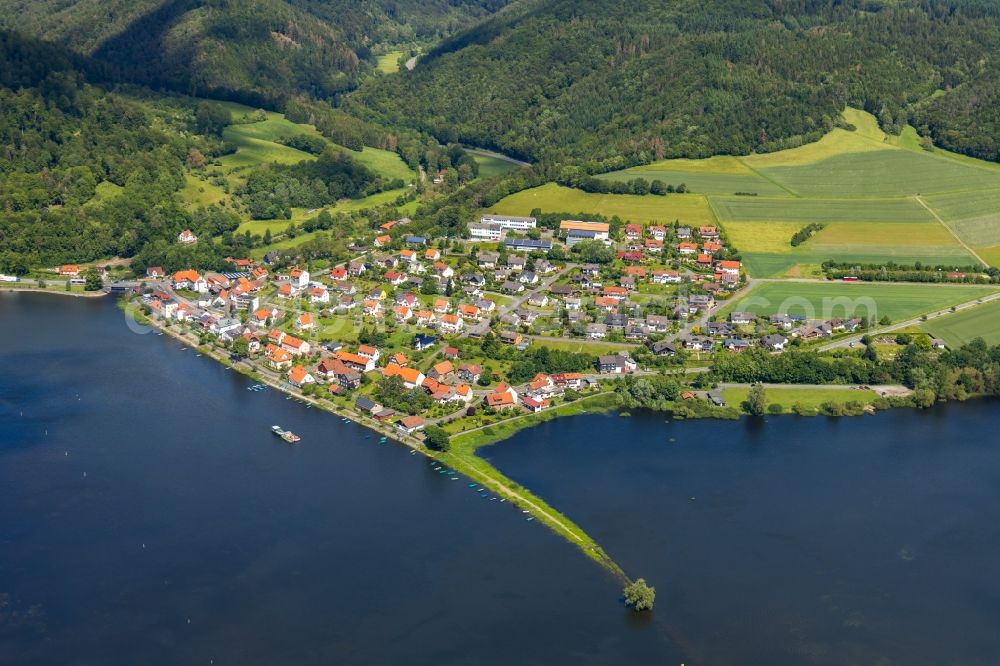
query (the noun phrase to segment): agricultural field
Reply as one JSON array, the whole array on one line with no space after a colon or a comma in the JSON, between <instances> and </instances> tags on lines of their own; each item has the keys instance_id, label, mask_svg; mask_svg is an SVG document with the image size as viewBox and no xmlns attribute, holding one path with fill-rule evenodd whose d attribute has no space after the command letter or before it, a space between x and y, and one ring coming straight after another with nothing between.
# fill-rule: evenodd
<instances>
[{"instance_id":1,"label":"agricultural field","mask_svg":"<svg viewBox=\"0 0 1000 666\"><path fill-rule=\"evenodd\" d=\"M977 337L981 337L990 345L1000 344L1000 302L994 301L989 303L938 318L930 320L921 324L921 328L933 336L944 340L950 346L955 347L969 342Z\"/></svg>"},{"instance_id":2,"label":"agricultural field","mask_svg":"<svg viewBox=\"0 0 1000 666\"><path fill-rule=\"evenodd\" d=\"M715 224L715 219L704 196L688 194L661 196L622 195L589 193L550 183L542 186L522 191L506 197L490 208L489 212L516 215L528 215L532 209L538 208L545 212L562 212L583 217L588 213L620 217L634 222L670 224L677 220L686 225Z\"/></svg>"},{"instance_id":3,"label":"agricultural field","mask_svg":"<svg viewBox=\"0 0 1000 666\"><path fill-rule=\"evenodd\" d=\"M975 248L987 248L1000 246L1000 189L973 192L961 192L925 196L925 201L950 228L965 242Z\"/></svg>"},{"instance_id":4,"label":"agricultural field","mask_svg":"<svg viewBox=\"0 0 1000 666\"><path fill-rule=\"evenodd\" d=\"M821 265L826 260L865 263L888 261L962 267L980 263L961 243L965 243L989 264L1000 265L1000 166L941 150L925 151L915 129L907 126L898 138L884 134L871 114L848 108L843 116L855 129L834 129L816 142L779 152L738 157L722 156L701 160L673 159L602 175L605 179L657 178L673 184L684 182L693 193L706 195L714 213L754 277L777 277L802 274L807 266ZM791 235L810 223L823 223L828 227L797 247L790 246Z\"/></svg>"},{"instance_id":5,"label":"agricultural field","mask_svg":"<svg viewBox=\"0 0 1000 666\"><path fill-rule=\"evenodd\" d=\"M764 316L781 312L796 315L804 315L811 319L847 318L854 316L880 319L887 316L894 322L899 322L988 295L997 291L995 287L963 285L815 282L772 281L758 285L750 293L725 307L720 314L736 311L749 311Z\"/></svg>"}]
</instances>

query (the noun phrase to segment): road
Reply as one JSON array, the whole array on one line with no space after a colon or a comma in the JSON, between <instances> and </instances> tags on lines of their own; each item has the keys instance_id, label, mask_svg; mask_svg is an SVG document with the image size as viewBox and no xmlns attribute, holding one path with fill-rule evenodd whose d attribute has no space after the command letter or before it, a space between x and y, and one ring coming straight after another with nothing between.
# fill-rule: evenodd
<instances>
[{"instance_id":1,"label":"road","mask_svg":"<svg viewBox=\"0 0 1000 666\"><path fill-rule=\"evenodd\" d=\"M864 336L872 337L896 331L912 326L917 326L926 321L953 314L953 308L949 308L903 321L869 330L862 334L854 335L820 346L818 351L827 351L839 348L849 347L852 343L857 345ZM1000 299L1000 291L976 299L954 306L954 312L959 312L989 302Z\"/></svg>"}]
</instances>

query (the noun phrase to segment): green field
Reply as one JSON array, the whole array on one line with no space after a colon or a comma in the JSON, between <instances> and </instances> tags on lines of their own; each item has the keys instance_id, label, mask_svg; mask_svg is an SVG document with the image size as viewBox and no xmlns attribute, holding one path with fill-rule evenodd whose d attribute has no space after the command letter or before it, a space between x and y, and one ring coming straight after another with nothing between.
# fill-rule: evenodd
<instances>
[{"instance_id":1,"label":"green field","mask_svg":"<svg viewBox=\"0 0 1000 666\"><path fill-rule=\"evenodd\" d=\"M955 193L926 196L926 202L962 240L974 247L987 247L1000 245L1000 189L967 193Z\"/></svg>"},{"instance_id":2,"label":"green field","mask_svg":"<svg viewBox=\"0 0 1000 666\"><path fill-rule=\"evenodd\" d=\"M490 208L489 212L517 215L528 215L532 209L538 208L545 212L561 212L573 215L585 216L589 213L620 217L635 222L644 222L668 224L676 220L688 225L715 224L715 219L704 196L692 194L660 196L619 195L590 193L550 183L542 186L522 191L506 197Z\"/></svg>"},{"instance_id":3,"label":"green field","mask_svg":"<svg viewBox=\"0 0 1000 666\"><path fill-rule=\"evenodd\" d=\"M519 168L517 164L484 151L469 150L479 167L478 179L484 179L491 178L498 175L504 174Z\"/></svg>"},{"instance_id":4,"label":"green field","mask_svg":"<svg viewBox=\"0 0 1000 666\"><path fill-rule=\"evenodd\" d=\"M855 388L821 388L804 387L800 388L765 388L765 397L768 405L777 404L783 406L783 413L790 413L793 405L797 403L809 408L818 409L823 403L830 402L841 405L854 401L859 402L864 405L872 404L878 396L873 390L862 390ZM738 407L746 399L749 389L744 387L723 388L723 397L730 406Z\"/></svg>"},{"instance_id":5,"label":"green field","mask_svg":"<svg viewBox=\"0 0 1000 666\"><path fill-rule=\"evenodd\" d=\"M594 355L609 354L613 354L619 351L633 349L636 345L632 344L616 343L588 343L583 341L554 338L550 339L546 338L531 338L531 346L543 346L550 349L578 353L586 353Z\"/></svg>"},{"instance_id":6,"label":"green field","mask_svg":"<svg viewBox=\"0 0 1000 666\"><path fill-rule=\"evenodd\" d=\"M926 322L920 326L926 331L935 337L945 340L949 346L956 347L969 342L978 337L982 337L990 345L1000 344L1000 302L995 301Z\"/></svg>"},{"instance_id":7,"label":"green field","mask_svg":"<svg viewBox=\"0 0 1000 666\"><path fill-rule=\"evenodd\" d=\"M779 152L741 157L721 156L700 160L683 159L667 160L606 174L599 177L619 181L640 177L676 184L684 182L693 193L706 195L719 223L724 226L752 276L779 277L804 265L818 265L827 260L864 263L897 262L966 267L978 263L955 235L993 265L1000 265L1000 166L937 149L930 152L922 149L917 131L907 126L899 137L885 135L870 114L849 107L842 115L856 130L834 129L816 142ZM824 223L828 227L795 249L789 242L794 233L809 223ZM918 195L943 219L944 225L918 200ZM734 196L735 192L754 193L758 196Z\"/></svg>"},{"instance_id":8,"label":"green field","mask_svg":"<svg viewBox=\"0 0 1000 666\"><path fill-rule=\"evenodd\" d=\"M931 213L913 198L882 199L878 200L858 199L831 199L813 198L805 199L750 197L712 197L712 204L721 222L766 221L792 221L800 223L800 227L810 223L853 222L867 223L890 222L922 222L937 223Z\"/></svg>"},{"instance_id":9,"label":"green field","mask_svg":"<svg viewBox=\"0 0 1000 666\"><path fill-rule=\"evenodd\" d=\"M399 61L404 53L402 50L396 50L377 56L377 67L378 71L388 74L398 72L400 68Z\"/></svg>"},{"instance_id":10,"label":"green field","mask_svg":"<svg viewBox=\"0 0 1000 666\"><path fill-rule=\"evenodd\" d=\"M769 282L758 285L747 296L727 305L721 312L748 311L764 316L781 312L804 315L811 319L847 318L853 316L866 316L880 319L885 316L896 322L912 318L994 293L997 289L992 287L912 284L820 282Z\"/></svg>"}]
</instances>

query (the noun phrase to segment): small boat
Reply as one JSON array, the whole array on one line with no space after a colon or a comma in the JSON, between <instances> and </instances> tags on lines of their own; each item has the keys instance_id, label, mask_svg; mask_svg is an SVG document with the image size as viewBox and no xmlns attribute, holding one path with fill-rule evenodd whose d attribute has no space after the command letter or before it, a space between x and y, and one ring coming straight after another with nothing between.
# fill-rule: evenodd
<instances>
[{"instance_id":1,"label":"small boat","mask_svg":"<svg viewBox=\"0 0 1000 666\"><path fill-rule=\"evenodd\" d=\"M278 436L288 443L296 443L302 439L293 433L294 432L284 430L280 426L274 425L271 429L273 434Z\"/></svg>"}]
</instances>

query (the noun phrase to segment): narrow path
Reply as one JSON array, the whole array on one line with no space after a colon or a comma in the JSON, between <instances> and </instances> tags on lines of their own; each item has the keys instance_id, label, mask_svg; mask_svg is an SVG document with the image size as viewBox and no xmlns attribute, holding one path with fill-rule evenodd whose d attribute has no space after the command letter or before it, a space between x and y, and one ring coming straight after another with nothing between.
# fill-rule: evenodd
<instances>
[{"instance_id":1,"label":"narrow path","mask_svg":"<svg viewBox=\"0 0 1000 666\"><path fill-rule=\"evenodd\" d=\"M943 227L947 229L952 236L973 256L985 267L989 268L989 264L968 245L964 241L922 198L918 195L914 197L916 201L922 205Z\"/></svg>"}]
</instances>

